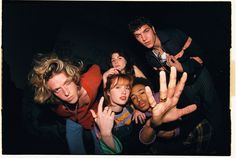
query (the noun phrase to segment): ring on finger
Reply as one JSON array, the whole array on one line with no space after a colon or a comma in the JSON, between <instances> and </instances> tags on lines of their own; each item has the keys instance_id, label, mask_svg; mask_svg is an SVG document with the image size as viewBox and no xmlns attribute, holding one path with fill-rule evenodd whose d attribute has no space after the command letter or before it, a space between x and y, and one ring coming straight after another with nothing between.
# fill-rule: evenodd
<instances>
[{"instance_id":1,"label":"ring on finger","mask_svg":"<svg viewBox=\"0 0 236 158\"><path fill-rule=\"evenodd\" d=\"M166 102L167 100L167 98L160 98L160 102Z\"/></svg>"}]
</instances>

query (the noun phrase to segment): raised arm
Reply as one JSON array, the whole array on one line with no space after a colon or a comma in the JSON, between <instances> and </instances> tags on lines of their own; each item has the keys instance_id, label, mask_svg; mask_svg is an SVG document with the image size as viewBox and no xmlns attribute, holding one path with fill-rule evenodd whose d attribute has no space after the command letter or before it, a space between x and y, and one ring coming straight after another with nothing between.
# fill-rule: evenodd
<instances>
[{"instance_id":1,"label":"raised arm","mask_svg":"<svg viewBox=\"0 0 236 158\"><path fill-rule=\"evenodd\" d=\"M180 81L179 81L177 85L176 84L176 69L175 67L171 67L170 80L167 88L166 80L166 76L164 71L160 71L160 103L157 104L152 94L150 87L145 87L146 93L150 104L152 108L152 118L146 124L140 134L140 140L144 143L149 143L154 139L155 135L156 134L155 129L163 123L174 121L178 119L184 115L188 114L196 110L197 106L194 104L188 106L182 109L177 109L176 106L178 102L180 96L183 90L187 77L187 73L183 73L183 74Z\"/></svg>"},{"instance_id":2,"label":"raised arm","mask_svg":"<svg viewBox=\"0 0 236 158\"><path fill-rule=\"evenodd\" d=\"M117 138L112 135L112 130L114 123L114 117L115 115L113 111L109 107L105 107L103 111L103 107L104 97L101 97L101 98L99 102L97 115L94 111L95 110L90 110L95 121L100 131L102 141L109 147L104 150L105 154L115 153L113 154L120 153L122 149L122 148L121 144ZM108 149L109 148L113 151L111 151ZM109 151L108 152L108 153L105 152Z\"/></svg>"}]
</instances>

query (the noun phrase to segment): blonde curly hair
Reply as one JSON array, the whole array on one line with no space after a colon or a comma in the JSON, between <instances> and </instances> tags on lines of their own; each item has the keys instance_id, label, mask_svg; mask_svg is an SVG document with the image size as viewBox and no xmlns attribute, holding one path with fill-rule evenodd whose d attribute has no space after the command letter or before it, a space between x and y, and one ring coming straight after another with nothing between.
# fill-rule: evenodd
<instances>
[{"instance_id":1,"label":"blonde curly hair","mask_svg":"<svg viewBox=\"0 0 236 158\"><path fill-rule=\"evenodd\" d=\"M34 87L34 98L35 102L40 103L40 104L45 103L60 104L61 102L53 93L48 87L46 82L56 74L63 72L65 72L68 77L72 79L79 87L80 83L80 73L83 66L82 62L76 64L71 61L67 59L59 59L59 57L54 53L51 54L44 55L40 54L38 55L38 59L34 59L34 66L28 77L31 85Z\"/></svg>"}]
</instances>

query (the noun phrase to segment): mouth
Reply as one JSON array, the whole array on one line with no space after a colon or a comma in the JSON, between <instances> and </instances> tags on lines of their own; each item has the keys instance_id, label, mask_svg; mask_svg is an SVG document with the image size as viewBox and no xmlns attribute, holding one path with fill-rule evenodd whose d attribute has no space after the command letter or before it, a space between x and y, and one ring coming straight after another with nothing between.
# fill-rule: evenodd
<instances>
[{"instance_id":1,"label":"mouth","mask_svg":"<svg viewBox=\"0 0 236 158\"><path fill-rule=\"evenodd\" d=\"M125 101L126 99L127 101L127 97L125 96L121 96L120 99Z\"/></svg>"},{"instance_id":2,"label":"mouth","mask_svg":"<svg viewBox=\"0 0 236 158\"><path fill-rule=\"evenodd\" d=\"M145 106L145 102L141 101L140 100L139 105L140 107L144 107Z\"/></svg>"},{"instance_id":3,"label":"mouth","mask_svg":"<svg viewBox=\"0 0 236 158\"><path fill-rule=\"evenodd\" d=\"M149 45L151 43L149 42L145 42L144 45Z\"/></svg>"},{"instance_id":4,"label":"mouth","mask_svg":"<svg viewBox=\"0 0 236 158\"><path fill-rule=\"evenodd\" d=\"M120 67L120 65L116 65L113 67L118 68Z\"/></svg>"},{"instance_id":5,"label":"mouth","mask_svg":"<svg viewBox=\"0 0 236 158\"><path fill-rule=\"evenodd\" d=\"M69 102L71 102L74 98L75 97L71 96L66 100Z\"/></svg>"}]
</instances>

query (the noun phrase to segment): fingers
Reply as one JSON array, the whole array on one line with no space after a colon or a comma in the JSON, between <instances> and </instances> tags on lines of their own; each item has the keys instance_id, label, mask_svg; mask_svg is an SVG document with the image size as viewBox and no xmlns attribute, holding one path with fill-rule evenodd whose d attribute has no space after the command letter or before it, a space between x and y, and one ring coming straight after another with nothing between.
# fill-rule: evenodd
<instances>
[{"instance_id":1,"label":"fingers","mask_svg":"<svg viewBox=\"0 0 236 158\"><path fill-rule=\"evenodd\" d=\"M164 71L160 71L160 99L164 99L167 98L167 88L166 79L166 75Z\"/></svg>"},{"instance_id":2,"label":"fingers","mask_svg":"<svg viewBox=\"0 0 236 158\"><path fill-rule=\"evenodd\" d=\"M145 89L146 94L150 105L152 108L156 105L156 102L152 94L152 92L150 88L151 87L146 86Z\"/></svg>"},{"instance_id":3,"label":"fingers","mask_svg":"<svg viewBox=\"0 0 236 158\"><path fill-rule=\"evenodd\" d=\"M95 112L93 112L95 111L91 109L90 111L94 119L98 117L97 116Z\"/></svg>"},{"instance_id":4,"label":"fingers","mask_svg":"<svg viewBox=\"0 0 236 158\"><path fill-rule=\"evenodd\" d=\"M139 116L135 117L135 123L138 124L138 117Z\"/></svg>"},{"instance_id":5,"label":"fingers","mask_svg":"<svg viewBox=\"0 0 236 158\"><path fill-rule=\"evenodd\" d=\"M199 57L195 56L197 57L190 57L190 59L194 59L195 61L202 65L203 64L203 60Z\"/></svg>"},{"instance_id":6,"label":"fingers","mask_svg":"<svg viewBox=\"0 0 236 158\"><path fill-rule=\"evenodd\" d=\"M176 104L177 104L178 101L180 96L181 95L185 85L185 83L187 79L187 74L188 73L184 72L181 78L176 87L176 89L174 94L173 103Z\"/></svg>"},{"instance_id":7,"label":"fingers","mask_svg":"<svg viewBox=\"0 0 236 158\"><path fill-rule=\"evenodd\" d=\"M175 67L171 67L170 80L168 86L168 97L172 97L174 95L176 84L176 78L177 74L176 69Z\"/></svg>"},{"instance_id":8,"label":"fingers","mask_svg":"<svg viewBox=\"0 0 236 158\"><path fill-rule=\"evenodd\" d=\"M101 97L98 105L98 114L101 114L102 112L103 107L104 97Z\"/></svg>"},{"instance_id":9,"label":"fingers","mask_svg":"<svg viewBox=\"0 0 236 158\"><path fill-rule=\"evenodd\" d=\"M139 117L138 117L141 124L143 124L143 119L140 114Z\"/></svg>"},{"instance_id":10,"label":"fingers","mask_svg":"<svg viewBox=\"0 0 236 158\"><path fill-rule=\"evenodd\" d=\"M191 104L193 105L188 105L188 106L182 109L178 109L178 116L179 118L190 113L191 113L197 109L197 108L196 104Z\"/></svg>"}]
</instances>

